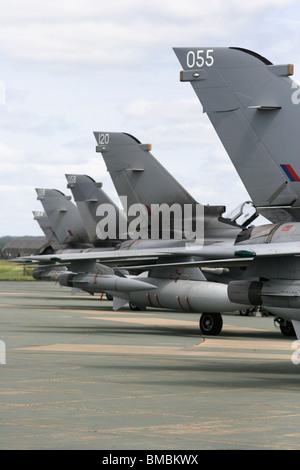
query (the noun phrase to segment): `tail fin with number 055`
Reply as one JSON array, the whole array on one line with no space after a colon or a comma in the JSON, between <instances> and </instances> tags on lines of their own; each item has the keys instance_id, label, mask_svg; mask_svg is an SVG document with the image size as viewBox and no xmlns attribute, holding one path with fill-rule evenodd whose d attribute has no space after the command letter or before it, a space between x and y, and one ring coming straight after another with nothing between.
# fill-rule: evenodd
<instances>
[{"instance_id":1,"label":"tail fin with number 055","mask_svg":"<svg viewBox=\"0 0 300 470\"><path fill-rule=\"evenodd\" d=\"M180 78L184 82L190 82L194 90L235 167L258 211L273 222L292 221L300 220L300 160L299 156L300 140L299 124L300 114L299 86L289 77L294 73L292 64L274 65L268 60L256 53L245 49L233 47L219 47L215 48L173 48L183 68Z\"/></svg>"}]
</instances>

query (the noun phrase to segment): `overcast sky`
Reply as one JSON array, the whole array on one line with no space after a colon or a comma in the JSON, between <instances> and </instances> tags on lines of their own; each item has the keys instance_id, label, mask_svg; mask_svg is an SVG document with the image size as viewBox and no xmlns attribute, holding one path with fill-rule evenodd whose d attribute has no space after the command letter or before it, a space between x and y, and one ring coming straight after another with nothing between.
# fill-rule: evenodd
<instances>
[{"instance_id":1,"label":"overcast sky","mask_svg":"<svg viewBox=\"0 0 300 470\"><path fill-rule=\"evenodd\" d=\"M299 83L300 71L300 4L295 0L209 0L159 0L53 0L49 2L34 0L0 0L0 212L1 218L0 235L44 235L32 215L32 210L43 210L34 188L56 188L68 195L65 173L85 174L104 184L103 189L116 201L116 194L100 154L96 154L93 131L128 132L144 143L151 143L153 154L199 202L206 204L223 204L230 210L249 198L236 172L200 104L190 84L179 82L180 65L171 47L200 47L235 46L250 49L266 57L273 63L294 63L295 69L294 80Z\"/></svg>"}]
</instances>

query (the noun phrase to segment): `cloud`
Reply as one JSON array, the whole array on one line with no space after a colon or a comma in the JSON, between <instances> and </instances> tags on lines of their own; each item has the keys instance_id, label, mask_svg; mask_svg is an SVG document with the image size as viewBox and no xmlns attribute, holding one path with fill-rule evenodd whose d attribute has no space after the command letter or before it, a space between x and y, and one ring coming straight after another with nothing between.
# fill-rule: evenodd
<instances>
[{"instance_id":1,"label":"cloud","mask_svg":"<svg viewBox=\"0 0 300 470\"><path fill-rule=\"evenodd\" d=\"M173 144L187 145L192 143L205 144L210 144L214 143L216 139L216 133L206 117L202 120L202 106L197 98L192 99L183 99L167 101L163 99L154 101L143 99L134 100L128 103L123 110L126 117L134 122L136 127L136 122L142 122L142 126L133 130L137 133L135 137L146 142L163 145L172 143Z\"/></svg>"},{"instance_id":2,"label":"cloud","mask_svg":"<svg viewBox=\"0 0 300 470\"><path fill-rule=\"evenodd\" d=\"M39 207L34 188L40 186L66 191L65 173L83 173L104 182L104 187L111 195L114 191L109 175L95 150L95 143L92 131L100 129L130 133L144 143L152 143L153 155L201 202L234 205L243 201L245 192L229 159L208 119L190 86L179 83L179 66L171 47L225 46L230 45L252 49L276 63L298 62L298 25L294 10L299 7L295 0L255 0L249 2L214 0L204 3L197 0L164 0L136 0L100 2L96 0L55 0L43 3L38 0L1 0L0 34L1 80L6 86L7 107L0 106L0 192L9 201L1 208L1 219L5 211L5 223L2 227L2 234L14 233L16 220L13 214L13 203L23 221L24 233L35 233L36 224L32 219L31 210Z\"/></svg>"},{"instance_id":3,"label":"cloud","mask_svg":"<svg viewBox=\"0 0 300 470\"><path fill-rule=\"evenodd\" d=\"M62 1L55 1L41 4L38 0L27 0L24 8L24 2L20 0L6 1L6 8L1 10L0 31L0 49L12 57L65 68L80 64L87 66L131 66L149 59L151 50L161 54L166 47L187 41L212 40L222 40L230 38L232 31L240 31L253 20L257 26L257 16L271 8L283 8L294 3L292 0L265 0L248 2L212 0L205 5L197 0L187 0L183 2L176 0L167 0L163 2L156 0L143 0L99 2L92 0Z\"/></svg>"},{"instance_id":4,"label":"cloud","mask_svg":"<svg viewBox=\"0 0 300 470\"><path fill-rule=\"evenodd\" d=\"M124 112L130 117L141 118L148 118L157 119L157 117L174 121L182 120L182 117L187 116L192 119L199 115L199 111L200 107L199 100L196 98L191 100L183 99L175 100L167 102L162 100L152 101L144 99L138 99L131 102L124 108Z\"/></svg>"},{"instance_id":5,"label":"cloud","mask_svg":"<svg viewBox=\"0 0 300 470\"><path fill-rule=\"evenodd\" d=\"M20 132L29 133L42 136L52 136L56 133L72 129L74 129L74 125L70 124L67 120L60 116L51 115L47 116L42 116L29 111L25 109L14 109L7 106L2 106L0 114L0 128L13 131L16 133Z\"/></svg>"}]
</instances>

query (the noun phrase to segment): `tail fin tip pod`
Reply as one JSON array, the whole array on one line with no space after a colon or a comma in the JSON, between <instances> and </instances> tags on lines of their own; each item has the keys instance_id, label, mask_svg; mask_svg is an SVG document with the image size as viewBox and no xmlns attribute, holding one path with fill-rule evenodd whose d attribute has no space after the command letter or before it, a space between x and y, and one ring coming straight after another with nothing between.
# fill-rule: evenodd
<instances>
[{"instance_id":1,"label":"tail fin tip pod","mask_svg":"<svg viewBox=\"0 0 300 470\"><path fill-rule=\"evenodd\" d=\"M137 138L132 135L128 133L108 132L99 132L94 131L94 135L97 143L96 152L104 152L108 151L111 146L120 145L124 146L125 145L132 145L134 142L141 150L148 151L152 151L152 144L142 144Z\"/></svg>"},{"instance_id":2,"label":"tail fin tip pod","mask_svg":"<svg viewBox=\"0 0 300 470\"><path fill-rule=\"evenodd\" d=\"M297 217L300 206L300 180L289 176L292 172L287 173L287 169L293 168L293 175L300 175L300 163L298 155L300 136L297 126L300 118L300 100L296 96L299 92L299 87L289 78L293 73L293 64L276 65L256 52L237 47L173 48L182 67L181 80L190 82L198 98L209 118L258 211L264 215L268 210L268 217L275 223L284 210L288 217Z\"/></svg>"}]
</instances>

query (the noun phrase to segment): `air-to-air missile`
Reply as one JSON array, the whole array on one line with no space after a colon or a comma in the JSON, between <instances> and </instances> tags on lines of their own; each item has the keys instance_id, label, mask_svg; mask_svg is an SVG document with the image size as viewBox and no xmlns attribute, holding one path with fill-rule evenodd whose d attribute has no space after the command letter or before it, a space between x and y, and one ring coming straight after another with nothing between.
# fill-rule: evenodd
<instances>
[{"instance_id":1,"label":"air-to-air missile","mask_svg":"<svg viewBox=\"0 0 300 470\"><path fill-rule=\"evenodd\" d=\"M32 273L33 278L37 280L56 281L57 281L58 277L58 275L63 273L64 272L68 270L65 266L59 266L55 267L51 266L41 266L39 267L34 269Z\"/></svg>"},{"instance_id":2,"label":"air-to-air missile","mask_svg":"<svg viewBox=\"0 0 300 470\"><path fill-rule=\"evenodd\" d=\"M63 273L58 276L58 281L60 285L65 286L78 288L86 291L92 293L112 291L113 292L131 292L151 290L156 288L156 286L142 280L135 278L122 277L117 275L103 275L84 273Z\"/></svg>"}]
</instances>

